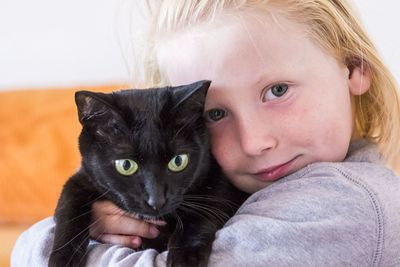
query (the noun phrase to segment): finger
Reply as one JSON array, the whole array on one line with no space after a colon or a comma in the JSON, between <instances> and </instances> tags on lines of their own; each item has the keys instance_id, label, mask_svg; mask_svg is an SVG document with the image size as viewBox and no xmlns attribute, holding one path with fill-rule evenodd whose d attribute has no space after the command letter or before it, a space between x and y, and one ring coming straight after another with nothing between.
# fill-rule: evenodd
<instances>
[{"instance_id":1,"label":"finger","mask_svg":"<svg viewBox=\"0 0 400 267\"><path fill-rule=\"evenodd\" d=\"M103 243L107 243L116 245L120 245L128 247L134 249L136 249L140 247L142 243L142 239L140 237L136 236L115 235L110 234L104 234L95 239Z\"/></svg>"},{"instance_id":2,"label":"finger","mask_svg":"<svg viewBox=\"0 0 400 267\"><path fill-rule=\"evenodd\" d=\"M137 215L126 212L121 209L113 203L111 201L105 200L101 200L103 201L97 201L92 204L93 215L93 219L95 220L100 217L106 215L104 214L117 215L125 215L136 219L140 219ZM159 220L147 220L149 223L160 226L163 226L167 224L165 221Z\"/></svg>"},{"instance_id":3,"label":"finger","mask_svg":"<svg viewBox=\"0 0 400 267\"><path fill-rule=\"evenodd\" d=\"M159 232L156 225L148 223L144 221L127 216L121 215L109 215L98 218L98 220L94 222L90 228L90 235L95 238L104 234L123 235L138 236L148 238L154 238L158 236Z\"/></svg>"},{"instance_id":4,"label":"finger","mask_svg":"<svg viewBox=\"0 0 400 267\"><path fill-rule=\"evenodd\" d=\"M166 222L162 220L148 219L143 219L143 221L147 222L147 223L159 226L165 226L167 223ZM126 214L127 216L141 220L140 218L135 215L131 214L127 213L129 214Z\"/></svg>"},{"instance_id":5,"label":"finger","mask_svg":"<svg viewBox=\"0 0 400 267\"><path fill-rule=\"evenodd\" d=\"M112 202L107 200L103 200L101 201L95 201L92 205L92 210L94 214L99 215L109 214L122 215L126 213Z\"/></svg>"}]
</instances>

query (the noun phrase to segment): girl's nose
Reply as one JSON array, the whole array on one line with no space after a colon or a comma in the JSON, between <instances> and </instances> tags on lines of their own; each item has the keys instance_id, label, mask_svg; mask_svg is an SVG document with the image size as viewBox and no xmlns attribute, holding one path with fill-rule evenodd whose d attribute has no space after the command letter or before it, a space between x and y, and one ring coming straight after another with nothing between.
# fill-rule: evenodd
<instances>
[{"instance_id":1,"label":"girl's nose","mask_svg":"<svg viewBox=\"0 0 400 267\"><path fill-rule=\"evenodd\" d=\"M238 129L238 137L242 151L249 156L258 156L271 149L277 146L278 140L270 133L268 128L262 120L255 118L247 118L239 122Z\"/></svg>"}]
</instances>

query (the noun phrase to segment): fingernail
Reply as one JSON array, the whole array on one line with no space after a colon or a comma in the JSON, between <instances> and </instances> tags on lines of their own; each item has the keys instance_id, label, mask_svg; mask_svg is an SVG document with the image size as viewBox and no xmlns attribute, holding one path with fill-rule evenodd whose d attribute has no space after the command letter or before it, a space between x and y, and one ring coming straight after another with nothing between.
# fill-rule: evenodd
<instances>
[{"instance_id":1,"label":"fingernail","mask_svg":"<svg viewBox=\"0 0 400 267\"><path fill-rule=\"evenodd\" d=\"M138 237L134 237L131 241L132 245L133 243L134 248L138 248L141 244L141 239Z\"/></svg>"},{"instance_id":2,"label":"fingernail","mask_svg":"<svg viewBox=\"0 0 400 267\"><path fill-rule=\"evenodd\" d=\"M168 224L164 221L160 221L159 220L158 225L163 226L164 226Z\"/></svg>"},{"instance_id":3,"label":"fingernail","mask_svg":"<svg viewBox=\"0 0 400 267\"><path fill-rule=\"evenodd\" d=\"M149 231L152 236L153 237L157 237L159 234L160 233L158 229L154 226L150 226L149 229Z\"/></svg>"},{"instance_id":4,"label":"fingernail","mask_svg":"<svg viewBox=\"0 0 400 267\"><path fill-rule=\"evenodd\" d=\"M167 222L160 220L148 220L147 222L151 224L160 226L164 226L168 223Z\"/></svg>"}]
</instances>

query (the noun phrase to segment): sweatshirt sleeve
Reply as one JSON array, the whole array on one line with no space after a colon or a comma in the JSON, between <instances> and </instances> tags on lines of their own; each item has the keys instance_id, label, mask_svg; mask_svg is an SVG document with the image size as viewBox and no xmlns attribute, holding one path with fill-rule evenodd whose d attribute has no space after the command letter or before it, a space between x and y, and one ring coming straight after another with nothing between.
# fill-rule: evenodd
<instances>
[{"instance_id":1,"label":"sweatshirt sleeve","mask_svg":"<svg viewBox=\"0 0 400 267\"><path fill-rule=\"evenodd\" d=\"M237 213L221 230L217 232L209 262L209 266L373 266L377 240L377 215L370 196L366 193L364 188L347 179L336 174L311 174L307 177L279 182L252 195L242 206ZM54 233L54 221L50 218L33 226L18 239L12 255L12 267L27 266L46 266ZM91 242L89 250L88 266L165 266L166 253L158 254L155 250L135 251L125 247Z\"/></svg>"},{"instance_id":2,"label":"sweatshirt sleeve","mask_svg":"<svg viewBox=\"0 0 400 267\"><path fill-rule=\"evenodd\" d=\"M12 252L11 259L11 267L47 266L53 242L55 226L55 222L51 216L37 223L21 234L17 240ZM128 267L137 266L156 266L166 266L166 257L167 253L159 253L154 250L137 251L123 246L99 243L95 241L91 241L89 245L88 252L87 266L94 266L98 267L113 266L119 267L130 266Z\"/></svg>"},{"instance_id":3,"label":"sweatshirt sleeve","mask_svg":"<svg viewBox=\"0 0 400 267\"><path fill-rule=\"evenodd\" d=\"M383 216L379 207L379 201L370 189L355 178L345 176L336 170L327 168L321 169L316 168L300 179L287 180L264 189L252 195L235 216L219 231L213 244L213 250L208 266L378 266L377 259L381 244Z\"/></svg>"}]
</instances>

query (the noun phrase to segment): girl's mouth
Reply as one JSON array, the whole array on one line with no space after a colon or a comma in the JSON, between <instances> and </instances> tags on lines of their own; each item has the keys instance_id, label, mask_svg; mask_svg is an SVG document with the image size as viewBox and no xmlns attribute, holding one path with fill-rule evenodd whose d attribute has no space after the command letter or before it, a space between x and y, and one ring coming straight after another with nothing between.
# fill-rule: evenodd
<instances>
[{"instance_id":1,"label":"girl's mouth","mask_svg":"<svg viewBox=\"0 0 400 267\"><path fill-rule=\"evenodd\" d=\"M261 181L268 182L273 182L288 174L291 169L291 168L296 161L299 156L296 156L291 160L285 163L267 168L255 173L256 178Z\"/></svg>"}]
</instances>

